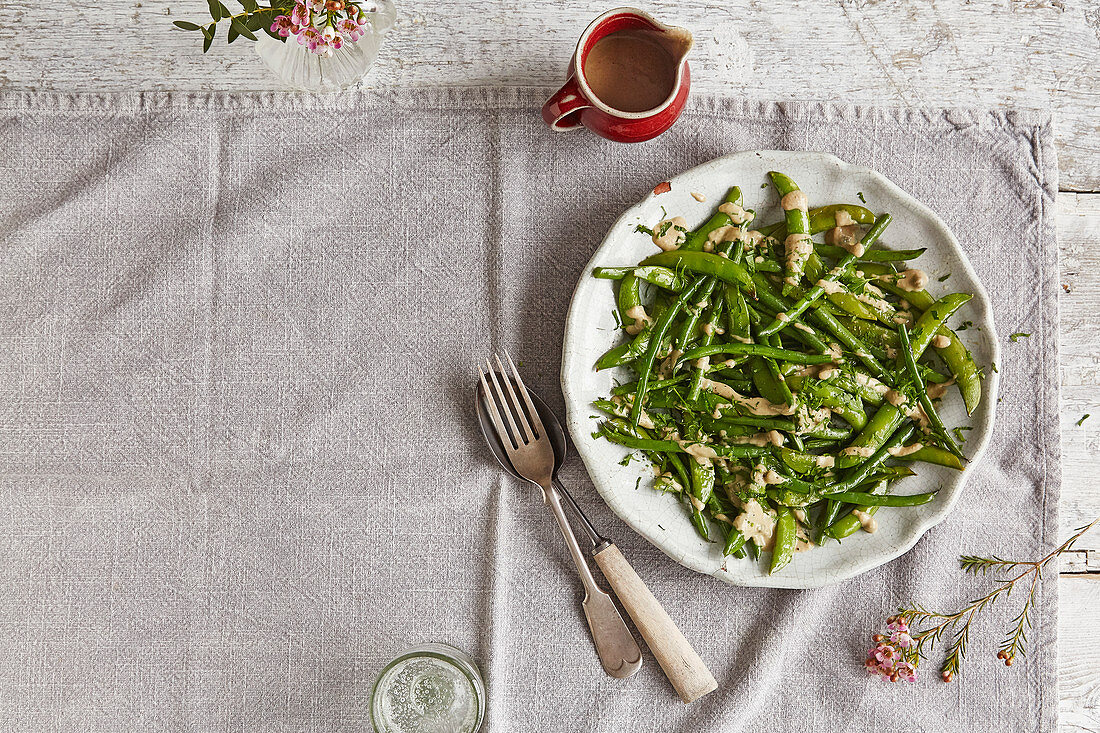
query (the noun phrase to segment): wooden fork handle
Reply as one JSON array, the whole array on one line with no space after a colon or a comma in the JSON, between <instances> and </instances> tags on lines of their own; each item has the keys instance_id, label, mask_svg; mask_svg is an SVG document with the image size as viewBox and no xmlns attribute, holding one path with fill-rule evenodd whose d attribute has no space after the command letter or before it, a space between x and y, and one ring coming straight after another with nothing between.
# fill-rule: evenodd
<instances>
[{"instance_id":1,"label":"wooden fork handle","mask_svg":"<svg viewBox=\"0 0 1100 733\"><path fill-rule=\"evenodd\" d=\"M684 703L689 703L717 689L715 678L665 610L616 546L612 544L594 554L595 560L613 589L619 601L630 616L663 670Z\"/></svg>"}]
</instances>

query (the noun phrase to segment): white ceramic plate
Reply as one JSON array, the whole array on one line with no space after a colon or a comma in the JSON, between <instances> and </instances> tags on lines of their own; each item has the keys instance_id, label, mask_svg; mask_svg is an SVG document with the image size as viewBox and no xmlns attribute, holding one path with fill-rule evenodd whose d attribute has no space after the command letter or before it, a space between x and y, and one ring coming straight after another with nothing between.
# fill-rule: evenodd
<instances>
[{"instance_id":1,"label":"white ceramic plate","mask_svg":"<svg viewBox=\"0 0 1100 733\"><path fill-rule=\"evenodd\" d=\"M819 152L751 151L720 158L673 177L671 192L648 196L618 219L588 264L576 288L567 319L561 376L570 433L595 485L609 506L632 528L682 565L734 585L809 588L835 583L888 562L911 549L926 530L946 518L991 437L999 378L988 366L998 359L998 346L988 297L950 230L934 213L880 174ZM880 245L894 249L928 247L914 265L931 274L929 289L934 295L958 291L971 292L975 297L951 319L954 325L968 320L981 327L964 331L961 336L986 374L981 404L973 416L967 418L958 389L950 389L939 411L948 426L971 425L963 451L971 458L968 471L960 472L928 464L915 464L918 475L899 482L895 493L915 493L940 488L934 502L915 508L885 508L876 515L878 530L872 534L860 532L839 543L833 542L796 556L792 563L774 576L768 574L765 562L722 558L721 544L704 542L697 534L685 509L673 496L652 490L652 471L641 460L619 465L629 450L591 436L598 413L590 404L595 398L607 396L615 381L630 381L625 369L596 372L593 366L599 356L624 338L614 322L614 282L590 277L594 266L631 266L657 250L647 236L634 232L637 224L653 225L662 218L662 206L670 216L682 214L693 228L708 218L731 184L743 188L746 208L755 208L759 224L778 220L781 214L773 187L761 188L770 169L786 172L806 191L811 206L857 201L861 191L872 211L892 213L893 220ZM706 195L706 203L695 202L692 191ZM935 279L949 272L951 276L943 285Z\"/></svg>"}]
</instances>

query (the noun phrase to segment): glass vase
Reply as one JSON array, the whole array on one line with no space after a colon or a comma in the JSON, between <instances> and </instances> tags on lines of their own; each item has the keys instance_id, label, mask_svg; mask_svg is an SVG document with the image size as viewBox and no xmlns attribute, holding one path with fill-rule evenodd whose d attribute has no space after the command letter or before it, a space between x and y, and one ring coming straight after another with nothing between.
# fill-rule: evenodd
<instances>
[{"instance_id":1,"label":"glass vase","mask_svg":"<svg viewBox=\"0 0 1100 733\"><path fill-rule=\"evenodd\" d=\"M375 10L366 14L371 26L370 31L354 42L347 41L330 56L312 53L292 35L285 39L277 40L265 34L260 35L255 45L256 51L264 63L286 84L300 90L312 92L337 92L356 84L364 78L376 59L385 33L393 26L396 15L395 6L388 0L374 2Z\"/></svg>"}]
</instances>

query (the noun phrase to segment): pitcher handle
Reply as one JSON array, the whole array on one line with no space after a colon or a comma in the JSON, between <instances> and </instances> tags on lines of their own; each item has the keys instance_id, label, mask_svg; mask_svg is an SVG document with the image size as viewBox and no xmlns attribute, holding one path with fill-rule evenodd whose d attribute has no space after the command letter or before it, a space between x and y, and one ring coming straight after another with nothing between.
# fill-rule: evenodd
<instances>
[{"instance_id":1,"label":"pitcher handle","mask_svg":"<svg viewBox=\"0 0 1100 733\"><path fill-rule=\"evenodd\" d=\"M582 94L575 76L571 76L567 82L545 103L542 109L542 115L545 122L555 131L565 131L575 129L582 125L579 112L584 109L592 106Z\"/></svg>"}]
</instances>

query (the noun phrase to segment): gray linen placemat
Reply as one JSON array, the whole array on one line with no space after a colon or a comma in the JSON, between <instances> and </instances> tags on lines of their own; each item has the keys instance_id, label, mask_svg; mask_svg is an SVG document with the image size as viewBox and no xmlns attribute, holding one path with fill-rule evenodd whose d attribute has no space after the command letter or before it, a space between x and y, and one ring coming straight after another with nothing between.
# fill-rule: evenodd
<instances>
[{"instance_id":1,"label":"gray linen placemat","mask_svg":"<svg viewBox=\"0 0 1100 733\"><path fill-rule=\"evenodd\" d=\"M917 684L888 685L860 668L872 632L908 599L947 609L974 595L983 582L963 577L954 560L962 550L1032 558L1056 541L1059 464L1054 153L1049 118L1009 112L893 111L821 104L767 104L696 97L671 132L645 145L619 146L584 133L553 135L538 118L542 90L404 90L327 98L272 95L1 95L0 317L0 730L311 731L366 729L370 685L384 661L409 644L435 639L463 647L480 661L488 681L491 731L1052 731L1056 724L1056 583L1041 587L1027 661L1008 671L992 657L1001 620L975 636L962 682L944 686L930 665ZM614 537L716 673L721 690L688 708L679 703L652 658L632 680L609 680L599 668L578 606L579 588L561 542L534 492L503 477L485 450L471 414L474 362L494 348L508 347L549 403L562 407L557 385L564 313L581 268L616 217L662 179L716 156L751 148L819 149L879 170L939 213L957 234L994 301L999 334L1032 333L1004 350L1000 412L993 444L952 515L900 560L835 587L805 592L730 588L679 567L609 514L573 458L564 474L600 526Z\"/></svg>"}]
</instances>

